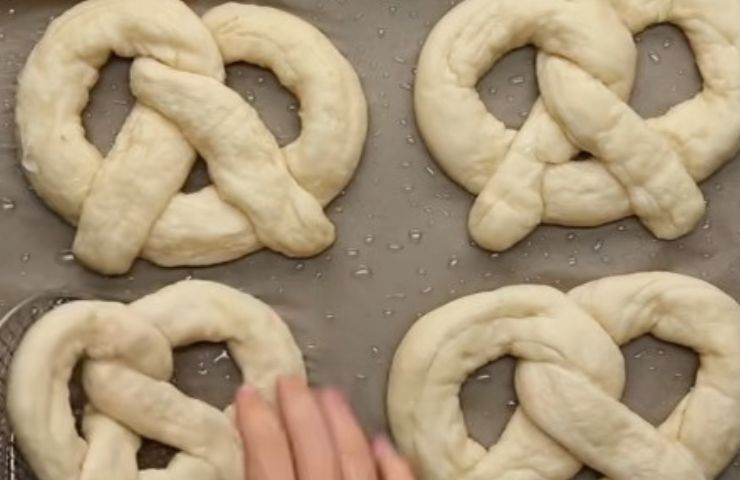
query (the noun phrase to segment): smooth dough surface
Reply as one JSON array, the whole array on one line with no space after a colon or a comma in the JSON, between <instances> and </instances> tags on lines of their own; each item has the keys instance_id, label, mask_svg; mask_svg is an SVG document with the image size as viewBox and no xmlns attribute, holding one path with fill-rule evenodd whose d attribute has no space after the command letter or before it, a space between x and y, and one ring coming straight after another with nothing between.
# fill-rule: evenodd
<instances>
[{"instance_id":1,"label":"smooth dough surface","mask_svg":"<svg viewBox=\"0 0 740 480\"><path fill-rule=\"evenodd\" d=\"M404 453L412 458L425 480L467 479L554 480L572 478L585 464L615 480L702 480L716 477L740 448L740 307L732 298L703 281L671 273L655 272L610 277L583 285L566 294L544 286L512 286L459 299L423 316L406 335L397 352L391 370L388 393L388 414L395 438ZM695 385L657 430L618 401L625 382L624 360L617 347L647 333L695 350L701 359ZM514 379L520 405L497 443L488 450L468 436L458 397L461 385L474 370L509 353L519 358Z\"/></svg>"},{"instance_id":2,"label":"smooth dough surface","mask_svg":"<svg viewBox=\"0 0 740 480\"><path fill-rule=\"evenodd\" d=\"M312 256L333 244L336 231L322 210L349 182L359 162L367 129L367 107L358 77L348 62L319 30L295 16L272 8L232 3L213 8L201 20L180 0L86 0L56 19L32 52L18 81L17 119L23 166L38 193L50 207L79 228L74 243L75 256L89 267L106 274L125 274L139 255L163 266L206 265L232 260L266 246L289 256ZM223 84L225 63L244 61L273 70L281 83L301 100L302 134L292 143L281 149L254 109ZM131 74L132 89L138 100L106 158L86 140L80 117L100 69L112 53L135 59ZM179 193L196 158L196 150L204 156L214 185L192 194Z\"/></svg>"},{"instance_id":3,"label":"smooth dough surface","mask_svg":"<svg viewBox=\"0 0 740 480\"><path fill-rule=\"evenodd\" d=\"M499 0L466 0L454 8L435 26L424 46L419 62L415 92L415 106L420 130L434 157L454 180L478 196L469 218L469 229L474 240L485 248L497 251L510 248L543 222L569 226L595 226L634 214L660 239L674 239L691 231L703 215L706 206L697 184L736 154L740 142L740 54L740 4L732 0ZM635 77L636 49L632 36L653 24L670 22L685 30L705 85L700 93L657 118L641 119L626 103ZM479 79L508 51L531 43L538 48L537 71L541 95L519 132L509 129L486 109L475 88ZM571 161L582 150L594 156L584 161Z\"/></svg>"},{"instance_id":4,"label":"smooth dough surface","mask_svg":"<svg viewBox=\"0 0 740 480\"><path fill-rule=\"evenodd\" d=\"M43 317L27 332L13 357L8 386L8 412L17 444L40 480L244 480L242 449L229 408L223 413L201 401L186 396L169 382L173 372L172 350L199 342L225 342L244 379L269 399L273 399L277 380L282 375L306 375L302 356L287 327L271 308L251 296L214 282L186 281L172 285L129 305L110 302L79 301L60 306ZM164 470L138 470L136 455L142 435L181 450ZM83 385L89 401L83 417L83 437L78 436L70 404L68 383L74 368L81 360L83 364Z\"/></svg>"}]
</instances>

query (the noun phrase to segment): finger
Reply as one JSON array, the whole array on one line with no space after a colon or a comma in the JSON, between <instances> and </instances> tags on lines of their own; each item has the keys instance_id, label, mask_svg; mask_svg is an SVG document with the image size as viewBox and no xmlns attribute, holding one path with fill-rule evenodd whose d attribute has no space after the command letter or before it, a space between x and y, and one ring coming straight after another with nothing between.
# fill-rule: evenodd
<instances>
[{"instance_id":1,"label":"finger","mask_svg":"<svg viewBox=\"0 0 740 480\"><path fill-rule=\"evenodd\" d=\"M253 388L245 387L238 392L236 401L237 413L237 426L244 444L245 452L245 470L250 480L295 480L288 439L277 414L269 404Z\"/></svg>"},{"instance_id":2,"label":"finger","mask_svg":"<svg viewBox=\"0 0 740 480\"><path fill-rule=\"evenodd\" d=\"M356 420L350 406L338 390L328 389L321 392L318 396L320 405L329 428L334 444L337 453L342 480L377 480L376 469L368 442Z\"/></svg>"},{"instance_id":3,"label":"finger","mask_svg":"<svg viewBox=\"0 0 740 480\"><path fill-rule=\"evenodd\" d=\"M289 377L280 380L278 384L278 393L280 408L291 446L297 475L301 480L340 480L338 462L328 428L313 394L308 388L304 379L299 377Z\"/></svg>"},{"instance_id":4,"label":"finger","mask_svg":"<svg viewBox=\"0 0 740 480\"><path fill-rule=\"evenodd\" d=\"M379 436L373 442L373 451L383 480L414 480L414 476L410 467L406 461L398 454L388 439L384 436Z\"/></svg>"}]
</instances>

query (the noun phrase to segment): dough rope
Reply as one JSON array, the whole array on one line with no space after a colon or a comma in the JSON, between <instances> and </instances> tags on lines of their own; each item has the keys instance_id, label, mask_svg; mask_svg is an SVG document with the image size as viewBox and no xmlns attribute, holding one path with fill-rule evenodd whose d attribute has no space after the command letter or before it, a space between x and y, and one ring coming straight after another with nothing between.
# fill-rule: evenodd
<instances>
[{"instance_id":1,"label":"dough rope","mask_svg":"<svg viewBox=\"0 0 740 480\"><path fill-rule=\"evenodd\" d=\"M86 0L54 20L29 57L19 79L16 116L22 154L22 165L37 192L53 210L78 227L74 245L75 256L91 268L105 274L125 274L138 255L162 266L207 265L232 260L264 247L295 257L316 255L333 243L336 231L322 209L349 183L360 159L367 128L367 107L359 80L351 65L320 31L294 16L272 8L232 3L213 8L201 20L180 0ZM282 149L254 109L224 84L224 63L249 62L273 70L281 83L300 99L301 135ZM137 102L106 157L86 140L80 117L100 69L111 54L134 59L130 80ZM196 159L196 150L204 156L214 185L192 194L179 193Z\"/></svg>"},{"instance_id":2,"label":"dough rope","mask_svg":"<svg viewBox=\"0 0 740 480\"><path fill-rule=\"evenodd\" d=\"M223 413L201 401L187 397L169 382L173 372L172 349L199 342L225 342L246 383L273 400L277 378L283 375L305 375L302 356L287 327L271 308L253 297L213 282L185 281L168 287L128 305L110 302L79 301L60 306L43 317L27 332L13 358L9 377L8 412L18 446L40 480L110 479L115 480L244 480L241 442L232 422L230 407ZM180 449L166 469L138 471L136 456L140 443L140 435ZM78 435L70 405L68 384L74 368L84 356L82 379L89 403L82 418L83 439Z\"/></svg>"},{"instance_id":3,"label":"dough rope","mask_svg":"<svg viewBox=\"0 0 740 480\"><path fill-rule=\"evenodd\" d=\"M695 182L704 180L740 149L740 74L740 30L736 21L740 16L740 5L732 0L500 0L466 0L448 13L432 30L420 56L415 91L415 106L420 130L434 157L454 180L478 197L470 213L468 226L474 240L482 247L496 251L509 249L542 223L581 227L596 226L635 214L660 239L674 239L691 231L705 212L705 201ZM637 51L632 36L652 24L671 22L686 32L704 82L704 89L695 97L676 106L659 118L643 119L625 103L634 83ZM537 72L541 95L519 132L509 129L487 110L474 87L483 74L508 51L530 43L538 47ZM583 161L571 161L580 150L595 156Z\"/></svg>"},{"instance_id":4,"label":"dough rope","mask_svg":"<svg viewBox=\"0 0 740 480\"><path fill-rule=\"evenodd\" d=\"M473 479L562 480L572 478L585 464L615 480L700 480L714 478L730 462L740 446L740 306L732 298L703 281L671 273L654 272L611 277L588 283L565 294L549 287L529 285L508 287L459 299L424 316L412 328L399 347L391 369L388 394L388 411L392 430L401 449L414 460L425 480ZM625 383L624 360L617 347L647 333L697 351L701 362L694 387L657 429L619 402ZM509 353L519 358L514 380L520 404L498 442L488 450L468 436L458 398L461 385L474 370Z\"/></svg>"}]
</instances>

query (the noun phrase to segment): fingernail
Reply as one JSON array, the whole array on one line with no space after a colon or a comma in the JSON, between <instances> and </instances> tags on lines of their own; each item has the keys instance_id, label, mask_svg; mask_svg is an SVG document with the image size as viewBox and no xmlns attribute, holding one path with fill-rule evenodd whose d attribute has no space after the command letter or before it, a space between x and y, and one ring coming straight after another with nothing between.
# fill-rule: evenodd
<instances>
[{"instance_id":1,"label":"fingernail","mask_svg":"<svg viewBox=\"0 0 740 480\"><path fill-rule=\"evenodd\" d=\"M251 396L255 394L256 390L250 385L243 385L241 386L240 386L236 394L237 398L246 398Z\"/></svg>"},{"instance_id":2,"label":"fingernail","mask_svg":"<svg viewBox=\"0 0 740 480\"><path fill-rule=\"evenodd\" d=\"M243 385L236 391L235 402L235 407L236 407L234 419L238 424L245 414L248 409L250 409L256 397L256 392L254 388L248 385Z\"/></svg>"},{"instance_id":3,"label":"fingernail","mask_svg":"<svg viewBox=\"0 0 740 480\"><path fill-rule=\"evenodd\" d=\"M241 395L245 395L254 393L255 389L250 385L245 384L239 387L237 394Z\"/></svg>"},{"instance_id":4,"label":"fingernail","mask_svg":"<svg viewBox=\"0 0 740 480\"><path fill-rule=\"evenodd\" d=\"M339 409L347 413L353 413L350 405L342 391L333 387L323 389L322 394L325 398L332 406L334 408Z\"/></svg>"},{"instance_id":5,"label":"fingernail","mask_svg":"<svg viewBox=\"0 0 740 480\"><path fill-rule=\"evenodd\" d=\"M306 379L304 377L297 375L289 375L278 378L278 383L281 387L290 389L297 388L305 388L307 385Z\"/></svg>"},{"instance_id":6,"label":"fingernail","mask_svg":"<svg viewBox=\"0 0 740 480\"><path fill-rule=\"evenodd\" d=\"M297 375L282 376L278 379L277 390L278 398L281 403L289 400L295 397L310 393L306 380L304 377Z\"/></svg>"},{"instance_id":7,"label":"fingernail","mask_svg":"<svg viewBox=\"0 0 740 480\"><path fill-rule=\"evenodd\" d=\"M373 449L377 457L383 457L396 456L397 454L395 449L386 435L382 434L375 437L373 441Z\"/></svg>"}]
</instances>

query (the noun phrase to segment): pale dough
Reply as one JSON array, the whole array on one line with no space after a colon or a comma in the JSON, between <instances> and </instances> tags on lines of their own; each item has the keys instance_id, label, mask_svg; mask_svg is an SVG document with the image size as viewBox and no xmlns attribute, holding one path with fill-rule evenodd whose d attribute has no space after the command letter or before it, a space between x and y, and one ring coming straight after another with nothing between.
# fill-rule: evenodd
<instances>
[{"instance_id":1,"label":"pale dough","mask_svg":"<svg viewBox=\"0 0 740 480\"><path fill-rule=\"evenodd\" d=\"M313 256L334 243L335 231L322 209L348 184L359 162L367 129L367 108L359 80L351 65L319 30L294 16L272 8L232 3L213 8L201 20L180 0L86 0L55 19L30 56L19 79L16 115L24 168L42 199L68 221L79 225L73 251L80 261L103 274L126 273L138 255L164 266L207 265L235 259L265 246L289 256ZM252 107L222 83L225 63L244 61L268 68L301 100L302 133L295 141L281 149ZM138 100L106 158L86 140L80 116L99 71L111 54L136 58L131 74L132 88ZM205 157L214 186L189 195L179 192L196 158L196 149Z\"/></svg>"},{"instance_id":2,"label":"pale dough","mask_svg":"<svg viewBox=\"0 0 740 480\"><path fill-rule=\"evenodd\" d=\"M60 306L43 317L27 332L13 358L9 378L7 408L17 444L40 480L244 480L242 448L229 411L221 412L203 402L186 396L169 382L173 372L172 349L199 342L225 342L244 379L268 398L273 399L277 378L284 375L306 376L302 356L287 327L272 309L255 298L220 284L202 281L185 281L165 288L129 305L110 302L79 301ZM136 454L141 442L140 435L182 450L164 470L138 470ZM74 366L83 360L83 384L90 403L83 417L83 439L77 433L70 405L68 385Z\"/></svg>"},{"instance_id":3,"label":"pale dough","mask_svg":"<svg viewBox=\"0 0 740 480\"><path fill-rule=\"evenodd\" d=\"M390 374L388 397L389 420L400 448L415 462L424 480L563 480L572 478L584 463L615 480L702 480L714 478L731 460L740 446L740 307L732 298L703 281L671 273L654 272L612 277L582 285L566 295L546 286L512 286L459 299L423 316L405 337L396 354ZM667 341L689 347L698 353L701 365L693 388L657 430L618 401L625 383L624 361L617 346L649 333ZM509 353L519 358L514 380L520 405L497 444L487 450L468 435L458 397L461 385L474 370Z\"/></svg>"},{"instance_id":4,"label":"pale dough","mask_svg":"<svg viewBox=\"0 0 740 480\"><path fill-rule=\"evenodd\" d=\"M513 246L543 222L578 227L595 226L634 214L659 238L672 239L691 232L705 211L703 196L696 185L735 155L740 146L740 6L735 0L466 0L451 10L433 29L421 53L415 87L415 104L419 128L434 157L454 180L478 196L469 218L469 229L474 240L484 248L499 251ZM701 93L658 118L642 119L625 103L635 78L636 50L632 35L653 24L669 22L683 28L690 42L705 85ZM509 129L489 112L475 89L478 81L504 53L527 44L538 46L537 73L542 98L535 104L524 126L517 132ZM581 149L597 157L582 161L571 161Z\"/></svg>"}]
</instances>

